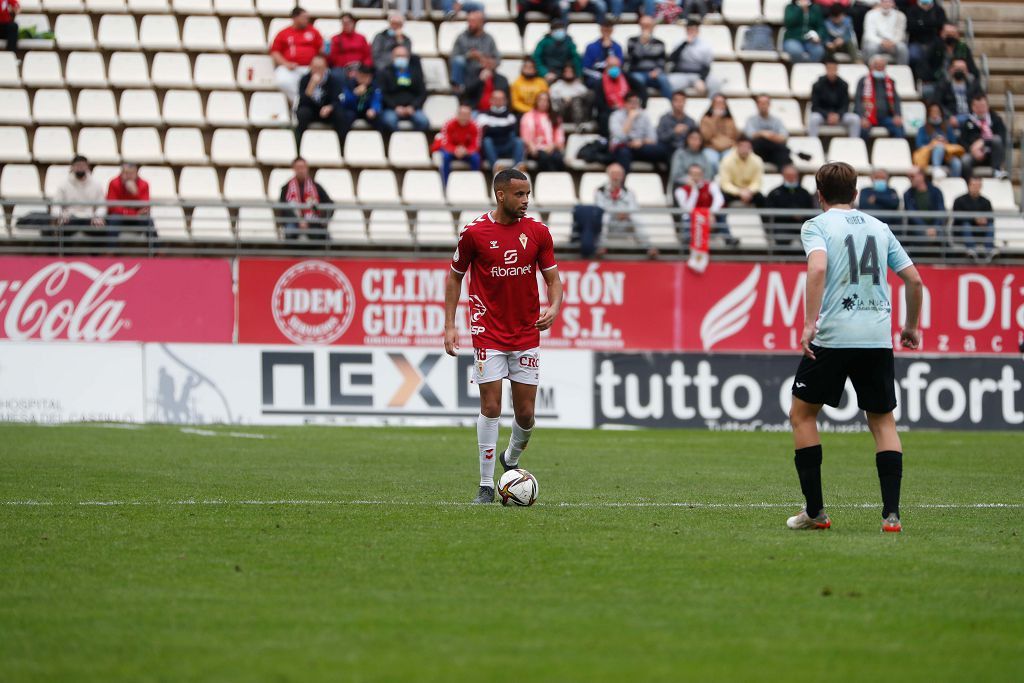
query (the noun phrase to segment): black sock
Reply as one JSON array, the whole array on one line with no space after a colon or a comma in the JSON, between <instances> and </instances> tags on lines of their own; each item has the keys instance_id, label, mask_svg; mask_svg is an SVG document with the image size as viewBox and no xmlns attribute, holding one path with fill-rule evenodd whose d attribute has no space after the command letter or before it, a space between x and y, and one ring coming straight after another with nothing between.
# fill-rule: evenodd
<instances>
[{"instance_id":1,"label":"black sock","mask_svg":"<svg viewBox=\"0 0 1024 683\"><path fill-rule=\"evenodd\" d=\"M802 491L806 502L806 513L813 518L819 515L823 507L823 500L821 482L822 449L821 444L795 450L794 461L798 474Z\"/></svg>"},{"instance_id":2,"label":"black sock","mask_svg":"<svg viewBox=\"0 0 1024 683\"><path fill-rule=\"evenodd\" d=\"M884 451L876 453L876 465L880 483L883 506L882 517L887 517L892 513L899 515L899 506L902 471L902 453L898 451Z\"/></svg>"}]
</instances>

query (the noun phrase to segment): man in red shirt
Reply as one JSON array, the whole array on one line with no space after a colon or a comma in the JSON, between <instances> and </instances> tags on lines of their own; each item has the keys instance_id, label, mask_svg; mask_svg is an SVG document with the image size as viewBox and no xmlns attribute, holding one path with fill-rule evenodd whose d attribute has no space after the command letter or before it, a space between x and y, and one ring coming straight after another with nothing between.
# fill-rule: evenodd
<instances>
[{"instance_id":1,"label":"man in red shirt","mask_svg":"<svg viewBox=\"0 0 1024 683\"><path fill-rule=\"evenodd\" d=\"M435 145L441 152L442 160L441 169L443 185L446 186L453 160L458 160L468 162L472 170L479 170L481 162L480 151L480 130L472 118L472 108L467 104L460 104L456 117L445 123L438 136Z\"/></svg>"},{"instance_id":2,"label":"man in red shirt","mask_svg":"<svg viewBox=\"0 0 1024 683\"><path fill-rule=\"evenodd\" d=\"M297 6L291 11L292 25L280 31L272 42L270 53L276 64L275 77L278 86L286 95L293 105L297 97L299 81L309 70L309 65L315 55L322 52L324 43L322 36L310 23L310 15L303 9Z\"/></svg>"},{"instance_id":3,"label":"man in red shirt","mask_svg":"<svg viewBox=\"0 0 1024 683\"><path fill-rule=\"evenodd\" d=\"M356 21L352 14L345 12L341 17L341 32L332 38L328 55L328 61L331 68L343 82L353 76L351 70L361 65L372 66L373 62L369 43L363 35L355 31Z\"/></svg>"},{"instance_id":4,"label":"man in red shirt","mask_svg":"<svg viewBox=\"0 0 1024 683\"><path fill-rule=\"evenodd\" d=\"M501 410L502 379L509 378L515 419L508 448L499 456L504 471L518 467L519 457L528 444L534 424L534 409L539 379L539 354L540 332L551 327L558 314L562 300L562 286L555 261L552 238L546 225L526 215L531 189L529 178L518 170L508 169L498 173L492 180L497 209L479 217L461 231L445 290L445 351L454 357L459 349L455 318L464 275L472 270L469 284L470 324L475 356L474 382L479 386L481 407L477 427L480 476L480 487L474 503L493 503L495 493L493 476ZM537 282L537 271L542 274L547 286L548 308L541 314Z\"/></svg>"},{"instance_id":5,"label":"man in red shirt","mask_svg":"<svg viewBox=\"0 0 1024 683\"><path fill-rule=\"evenodd\" d=\"M120 201L146 202L150 200L149 184L139 177L138 166L133 163L123 163L121 169L121 173L110 181L106 198L108 202ZM107 223L112 237L116 236L118 230L126 228L155 236L154 228L149 206L129 205L112 205L107 206Z\"/></svg>"},{"instance_id":6,"label":"man in red shirt","mask_svg":"<svg viewBox=\"0 0 1024 683\"><path fill-rule=\"evenodd\" d=\"M5 39L7 51L15 52L17 48L18 34L19 28L15 21L15 17L19 9L19 3L15 0L0 0L0 39Z\"/></svg>"}]
</instances>

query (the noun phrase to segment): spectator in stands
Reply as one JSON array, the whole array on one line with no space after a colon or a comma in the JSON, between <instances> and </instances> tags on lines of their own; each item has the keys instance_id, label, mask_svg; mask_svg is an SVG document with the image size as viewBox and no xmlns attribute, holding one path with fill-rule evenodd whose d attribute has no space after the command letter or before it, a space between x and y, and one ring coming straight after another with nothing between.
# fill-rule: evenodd
<instances>
[{"instance_id":1,"label":"spectator in stands","mask_svg":"<svg viewBox=\"0 0 1024 683\"><path fill-rule=\"evenodd\" d=\"M699 125L685 113L686 97L685 92L680 91L673 94L671 100L671 109L660 118L657 125L657 141L663 148L664 158L670 158L676 150L683 148L686 143L687 137L690 132L695 130L699 131Z\"/></svg>"},{"instance_id":2,"label":"spectator in stands","mask_svg":"<svg viewBox=\"0 0 1024 683\"><path fill-rule=\"evenodd\" d=\"M770 209L800 209L808 212L789 215L771 215L766 217L765 225L768 236L776 248L785 246L800 238L800 230L804 222L812 217L809 211L815 208L815 198L802 186L799 172L794 165L788 164L782 168L783 183L774 189L767 195L764 206Z\"/></svg>"},{"instance_id":3,"label":"spectator in stands","mask_svg":"<svg viewBox=\"0 0 1024 683\"><path fill-rule=\"evenodd\" d=\"M481 165L480 142L480 130L473 120L473 109L466 103L460 105L456 116L444 124L435 141L435 146L439 149L442 159L441 169L442 183L446 186L448 178L451 172L452 162L456 160L468 163L472 170L479 170Z\"/></svg>"},{"instance_id":4,"label":"spectator in stands","mask_svg":"<svg viewBox=\"0 0 1024 683\"><path fill-rule=\"evenodd\" d=\"M614 24L611 20L607 20L601 25L599 38L588 45L585 50L582 60L582 68L586 84L590 87L596 86L601 80L609 56L616 56L621 64L624 60L624 55L621 46L612 39Z\"/></svg>"},{"instance_id":5,"label":"spectator in stands","mask_svg":"<svg viewBox=\"0 0 1024 683\"><path fill-rule=\"evenodd\" d=\"M684 214L688 215L696 208L708 208L712 213L724 207L725 200L717 183L712 180L707 180L706 167L698 163L693 163L684 168L684 173L672 179L673 195L676 205L683 210Z\"/></svg>"},{"instance_id":6,"label":"spectator in stands","mask_svg":"<svg viewBox=\"0 0 1024 683\"><path fill-rule=\"evenodd\" d=\"M513 111L517 114L524 114L533 109L536 98L539 93L548 91L549 86L546 80L538 75L537 67L532 58L526 57L523 61L519 77L514 81L511 87L511 102Z\"/></svg>"},{"instance_id":7,"label":"spectator in stands","mask_svg":"<svg viewBox=\"0 0 1024 683\"><path fill-rule=\"evenodd\" d=\"M764 167L763 161L753 151L753 147L750 138L740 137L734 148L722 158L717 179L727 203L749 208L764 206L765 199L761 192Z\"/></svg>"},{"instance_id":8,"label":"spectator in stands","mask_svg":"<svg viewBox=\"0 0 1024 683\"><path fill-rule=\"evenodd\" d=\"M670 188L685 182L691 166L697 165L701 168L703 177L714 178L717 173L718 166L717 159L705 149L700 131L695 128L690 130L686 137L684 146L675 150L671 157L669 180Z\"/></svg>"},{"instance_id":9,"label":"spectator in stands","mask_svg":"<svg viewBox=\"0 0 1024 683\"><path fill-rule=\"evenodd\" d=\"M624 246L636 245L647 250L648 255L653 258L659 253L650 244L648 237L634 214L639 209L639 204L633 192L624 186L624 181L627 170L617 163L612 163L605 169L609 181L595 190L593 203L603 210L603 224L597 252L600 257L607 253L609 245Z\"/></svg>"},{"instance_id":10,"label":"spectator in stands","mask_svg":"<svg viewBox=\"0 0 1024 683\"><path fill-rule=\"evenodd\" d=\"M407 17L413 20L419 20L425 16L425 0L395 0L396 9L402 16Z\"/></svg>"},{"instance_id":11,"label":"spectator in stands","mask_svg":"<svg viewBox=\"0 0 1024 683\"><path fill-rule=\"evenodd\" d=\"M852 62L856 62L860 58L852 21L841 4L836 3L830 7L828 19L824 22L825 33L823 36L826 58L832 58L840 52L846 53Z\"/></svg>"},{"instance_id":12,"label":"spectator in stands","mask_svg":"<svg viewBox=\"0 0 1024 683\"><path fill-rule=\"evenodd\" d=\"M904 194L903 203L906 212L940 212L945 211L944 201L941 191L932 184L922 170L916 168L911 175L911 186ZM906 236L909 245L905 241L905 246L927 245L933 240L939 239L945 222L944 216L932 217L908 217L906 224Z\"/></svg>"},{"instance_id":13,"label":"spectator in stands","mask_svg":"<svg viewBox=\"0 0 1024 683\"><path fill-rule=\"evenodd\" d=\"M469 1L465 2L461 2L457 0L431 0L431 6L436 10L444 11L443 21L453 21L461 10L467 14L474 11L484 11L484 5L478 2Z\"/></svg>"},{"instance_id":14,"label":"spectator in stands","mask_svg":"<svg viewBox=\"0 0 1024 683\"><path fill-rule=\"evenodd\" d=\"M476 122L482 132L482 147L484 156L493 173L497 173L496 165L499 158L511 158L514 166L523 170L524 146L518 134L518 122L516 116L508 109L506 95L501 91L495 91L491 97L491 108L477 115Z\"/></svg>"},{"instance_id":15,"label":"spectator in stands","mask_svg":"<svg viewBox=\"0 0 1024 683\"><path fill-rule=\"evenodd\" d=\"M702 96L717 89L717 82L708 75L713 61L713 50L709 42L699 36L699 23L689 22L686 27L686 38L669 56L666 63L668 81L672 91L683 90L693 88L697 94Z\"/></svg>"},{"instance_id":16,"label":"spectator in stands","mask_svg":"<svg viewBox=\"0 0 1024 683\"><path fill-rule=\"evenodd\" d=\"M628 12L638 14L642 17L646 16L653 17L656 11L655 4L655 0L609 0L609 11L616 20L620 18L623 12Z\"/></svg>"},{"instance_id":17,"label":"spectator in stands","mask_svg":"<svg viewBox=\"0 0 1024 683\"><path fill-rule=\"evenodd\" d=\"M931 56L940 42L940 31L947 22L945 10L935 0L917 0L916 4L910 6L906 9L909 57L909 62L917 79L924 81L934 81L934 71L931 67Z\"/></svg>"},{"instance_id":18,"label":"spectator in stands","mask_svg":"<svg viewBox=\"0 0 1024 683\"><path fill-rule=\"evenodd\" d=\"M372 66L373 62L372 55L368 41L363 35L355 31L356 20L351 13L346 12L341 15L341 32L332 38L328 55L328 62L340 84L354 76L359 65Z\"/></svg>"},{"instance_id":19,"label":"spectator in stands","mask_svg":"<svg viewBox=\"0 0 1024 683\"><path fill-rule=\"evenodd\" d=\"M927 107L926 121L918 130L913 158L914 164L921 169L926 169L931 165L931 176L936 179L946 176L944 166L948 164L950 173L957 178L962 174L962 157L965 151L963 147L957 143L959 132L943 115L942 109L938 103L929 103Z\"/></svg>"},{"instance_id":20,"label":"spectator in stands","mask_svg":"<svg viewBox=\"0 0 1024 683\"><path fill-rule=\"evenodd\" d=\"M877 54L870 59L870 72L862 77L858 83L856 90L855 111L861 119L861 136L868 140L872 127L877 126L885 127L891 137L904 137L901 101L892 78L887 75L886 70L887 61L885 55Z\"/></svg>"},{"instance_id":21,"label":"spectator in stands","mask_svg":"<svg viewBox=\"0 0 1024 683\"><path fill-rule=\"evenodd\" d=\"M324 43L322 36L311 24L309 13L297 5L291 12L292 24L279 32L272 42L270 54L276 64L275 79L280 90L285 93L293 106L298 97L299 82L309 70L309 66L314 56L322 52Z\"/></svg>"},{"instance_id":22,"label":"spectator in stands","mask_svg":"<svg viewBox=\"0 0 1024 683\"><path fill-rule=\"evenodd\" d=\"M331 205L332 200L322 186L314 181L305 158L299 157L293 161L292 168L295 175L281 187L278 200L280 204L290 204L293 208L275 210L277 223L281 225L285 239L317 239L326 240L328 236L327 226L333 211L321 205Z\"/></svg>"},{"instance_id":23,"label":"spectator in stands","mask_svg":"<svg viewBox=\"0 0 1024 683\"><path fill-rule=\"evenodd\" d=\"M624 106L612 113L609 120L610 148L615 159L628 173L634 160L656 163L664 161L665 153L657 143L656 132L645 111L641 109L639 96L633 92L628 92L625 97Z\"/></svg>"},{"instance_id":24,"label":"spectator in stands","mask_svg":"<svg viewBox=\"0 0 1024 683\"><path fill-rule=\"evenodd\" d=\"M375 72L372 66L362 64L357 68L355 78L345 83L340 99L340 105L348 114L349 125L357 120L363 120L376 130L383 132L383 95L380 88L375 84Z\"/></svg>"},{"instance_id":25,"label":"spectator in stands","mask_svg":"<svg viewBox=\"0 0 1024 683\"><path fill-rule=\"evenodd\" d=\"M389 65L394 53L394 48L400 46L405 47L408 54L413 54L411 40L404 32L404 18L400 12L389 12L388 19L389 27L376 35L372 42L372 57L374 65L378 70L382 70Z\"/></svg>"},{"instance_id":26,"label":"spectator in stands","mask_svg":"<svg viewBox=\"0 0 1024 683\"><path fill-rule=\"evenodd\" d=\"M151 237L155 237L154 225L150 213L150 206L109 204L107 208L106 223L112 236L116 236L118 230L128 229L143 232ZM126 162L121 165L121 173L109 182L106 197L108 202L122 201L139 202L148 202L150 198L149 184L139 176L137 164Z\"/></svg>"},{"instance_id":27,"label":"spectator in stands","mask_svg":"<svg viewBox=\"0 0 1024 683\"><path fill-rule=\"evenodd\" d=\"M806 62L820 62L826 53L822 38L826 35L823 15L820 7L809 0L793 0L784 11L784 32L783 49L795 63Z\"/></svg>"},{"instance_id":28,"label":"spectator in stands","mask_svg":"<svg viewBox=\"0 0 1024 683\"><path fill-rule=\"evenodd\" d=\"M711 101L711 105L701 121L700 128L702 136L707 145L706 149L710 155L714 156L716 163L734 146L739 138L739 133L728 107L727 101L724 95L716 94Z\"/></svg>"},{"instance_id":29,"label":"spectator in stands","mask_svg":"<svg viewBox=\"0 0 1024 683\"><path fill-rule=\"evenodd\" d=\"M861 133L861 117L849 110L850 99L848 85L838 74L838 64L833 58L827 58L825 62L826 73L815 82L811 92L811 112L808 119L808 136L818 137L820 125L845 126L848 137L859 137Z\"/></svg>"},{"instance_id":30,"label":"spectator in stands","mask_svg":"<svg viewBox=\"0 0 1024 683\"><path fill-rule=\"evenodd\" d=\"M317 122L327 124L336 131L342 149L346 136L355 117L337 103L343 92L343 84L328 68L326 57L321 54L315 56L311 62L309 71L299 82L299 96L296 108L297 125L295 130L296 148L300 148L303 135L310 124Z\"/></svg>"},{"instance_id":31,"label":"spectator in stands","mask_svg":"<svg viewBox=\"0 0 1024 683\"><path fill-rule=\"evenodd\" d=\"M78 155L73 158L68 176L57 189L55 200L64 205L54 205L57 225L65 236L77 232L79 228L87 236L101 235L106 236L106 230L93 231L89 228L105 228L106 207L95 203L105 201L106 195L101 185L92 175L88 160L83 155Z\"/></svg>"},{"instance_id":32,"label":"spectator in stands","mask_svg":"<svg viewBox=\"0 0 1024 683\"><path fill-rule=\"evenodd\" d=\"M559 114L553 109L551 94L542 92L537 96L534 109L523 116L520 122L520 136L525 147L527 157L535 161L539 172L550 171L565 171L564 157L565 137Z\"/></svg>"},{"instance_id":33,"label":"spectator in stands","mask_svg":"<svg viewBox=\"0 0 1024 683\"><path fill-rule=\"evenodd\" d=\"M866 14L864 21L863 39L862 43L865 60L868 61L876 55L883 54L895 59L898 64L907 64L909 58L908 47L906 43L906 16L895 8L894 0L880 0L879 4Z\"/></svg>"},{"instance_id":34,"label":"spectator in stands","mask_svg":"<svg viewBox=\"0 0 1024 683\"><path fill-rule=\"evenodd\" d=\"M656 87L664 97L671 97L672 89L665 72L666 50L664 42L653 36L655 21L652 13L640 17L639 22L641 33L637 36L630 37L627 43L627 57L625 64L630 80L639 93L645 106L649 88Z\"/></svg>"},{"instance_id":35,"label":"spectator in stands","mask_svg":"<svg viewBox=\"0 0 1024 683\"><path fill-rule=\"evenodd\" d=\"M553 110L565 121L576 124L588 122L593 119L593 111L594 91L586 86L577 75L572 65L566 65L563 69L562 78L551 85L549 91Z\"/></svg>"},{"instance_id":36,"label":"spectator in stands","mask_svg":"<svg viewBox=\"0 0 1024 683\"><path fill-rule=\"evenodd\" d=\"M535 49L533 57L539 75L545 79L549 84L558 78L566 64L572 64L577 73L581 73L581 59L573 39L566 33L566 22L561 19L556 19L551 22L551 31L539 41Z\"/></svg>"},{"instance_id":37,"label":"spectator in stands","mask_svg":"<svg viewBox=\"0 0 1024 683\"><path fill-rule=\"evenodd\" d=\"M888 172L880 168L875 168L872 174L872 184L859 192L859 201L858 208L879 220L888 224L894 231L898 232L901 221L898 212L900 205L900 198L897 192L889 184L890 177Z\"/></svg>"},{"instance_id":38,"label":"spectator in stands","mask_svg":"<svg viewBox=\"0 0 1024 683\"><path fill-rule=\"evenodd\" d=\"M562 0L518 0L517 5L517 12L516 23L519 29L520 34L524 33L526 28L528 12L538 12L546 15L552 19L563 18Z\"/></svg>"},{"instance_id":39,"label":"spectator in stands","mask_svg":"<svg viewBox=\"0 0 1024 683\"><path fill-rule=\"evenodd\" d=\"M944 116L948 118L950 125L958 128L971 114L971 102L976 95L983 94L980 85L977 80L969 71L966 60L958 59L953 61L945 78L940 81L935 90L935 98L942 107Z\"/></svg>"},{"instance_id":40,"label":"spectator in stands","mask_svg":"<svg viewBox=\"0 0 1024 683\"><path fill-rule=\"evenodd\" d=\"M484 63L493 64L492 69L499 63L501 56L493 37L484 30L485 16L482 10L467 13L467 29L455 39L450 58L450 80L457 93L461 92L469 80L475 79L480 70L484 68Z\"/></svg>"},{"instance_id":41,"label":"spectator in stands","mask_svg":"<svg viewBox=\"0 0 1024 683\"><path fill-rule=\"evenodd\" d=\"M602 136L609 137L608 128L610 119L613 113L621 109L625 104L626 97L631 91L628 79L622 70L617 58L611 56L608 61L600 87L597 91L595 100L599 132Z\"/></svg>"},{"instance_id":42,"label":"spectator in stands","mask_svg":"<svg viewBox=\"0 0 1024 683\"><path fill-rule=\"evenodd\" d=\"M508 80L496 70L497 60L483 54L480 61L480 69L467 77L462 96L462 101L470 104L475 111L484 111L490 108L490 99L493 92L500 91L504 92L507 100L511 95Z\"/></svg>"},{"instance_id":43,"label":"spectator in stands","mask_svg":"<svg viewBox=\"0 0 1024 683\"><path fill-rule=\"evenodd\" d=\"M0 0L0 37L6 41L6 49L12 52L16 52L17 50L19 27L15 20L17 14L19 10L19 3L15 0Z\"/></svg>"},{"instance_id":44,"label":"spectator in stands","mask_svg":"<svg viewBox=\"0 0 1024 683\"><path fill-rule=\"evenodd\" d=\"M1003 167L1007 142L1007 128L999 115L990 111L987 97L981 93L977 93L971 101L971 115L961 127L960 142L966 150L964 161L964 172L966 176L974 176L974 167L978 165L987 165L993 168L993 176L999 179L1007 177L1007 173Z\"/></svg>"},{"instance_id":45,"label":"spectator in stands","mask_svg":"<svg viewBox=\"0 0 1024 683\"><path fill-rule=\"evenodd\" d=\"M605 0L562 0L563 7L567 7L567 12L578 13L586 13L594 16L594 22L600 25L605 23L608 6Z\"/></svg>"},{"instance_id":46,"label":"spectator in stands","mask_svg":"<svg viewBox=\"0 0 1024 683\"><path fill-rule=\"evenodd\" d=\"M958 25L951 23L943 24L940 40L935 43L931 55L927 81L933 82L941 79L955 60L964 60L968 70L976 79L980 79L981 74L975 62L971 48L961 39Z\"/></svg>"},{"instance_id":47,"label":"spectator in stands","mask_svg":"<svg viewBox=\"0 0 1024 683\"><path fill-rule=\"evenodd\" d=\"M759 95L756 100L757 112L748 119L744 127L744 135L752 141L754 153L764 161L780 168L790 163L791 158L786 142L788 138L788 132L780 119L770 113L771 98L766 95Z\"/></svg>"},{"instance_id":48,"label":"spectator in stands","mask_svg":"<svg viewBox=\"0 0 1024 683\"><path fill-rule=\"evenodd\" d=\"M408 49L401 44L394 48L388 65L380 73L379 77L383 100L382 125L387 132L394 132L398 127L400 121L409 121L415 130L426 131L429 127L429 122L422 110L426 97L425 82L419 57L415 56L410 57Z\"/></svg>"},{"instance_id":49,"label":"spectator in stands","mask_svg":"<svg viewBox=\"0 0 1024 683\"><path fill-rule=\"evenodd\" d=\"M956 215L963 213L990 213L994 210L989 199L981 195L982 181L980 177L972 176L967 179L967 193L955 199L953 205L955 235L961 239L969 257L980 262L990 262L999 253L994 244L994 225L992 216L964 217Z\"/></svg>"}]
</instances>

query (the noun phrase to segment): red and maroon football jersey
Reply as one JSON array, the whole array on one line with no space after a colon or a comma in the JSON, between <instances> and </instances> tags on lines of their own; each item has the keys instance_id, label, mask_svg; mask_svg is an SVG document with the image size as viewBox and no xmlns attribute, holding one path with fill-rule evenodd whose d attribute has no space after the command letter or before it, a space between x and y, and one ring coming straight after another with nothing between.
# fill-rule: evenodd
<instances>
[{"instance_id":1,"label":"red and maroon football jersey","mask_svg":"<svg viewBox=\"0 0 1024 683\"><path fill-rule=\"evenodd\" d=\"M467 225L461 232L451 268L461 274L469 273L470 323L474 348L507 351L521 351L539 347L540 333L534 326L539 316L540 305L537 276L538 272L556 267L552 239L547 226L533 218L525 217L512 224L501 224L494 221L491 213L486 213Z\"/></svg>"}]
</instances>

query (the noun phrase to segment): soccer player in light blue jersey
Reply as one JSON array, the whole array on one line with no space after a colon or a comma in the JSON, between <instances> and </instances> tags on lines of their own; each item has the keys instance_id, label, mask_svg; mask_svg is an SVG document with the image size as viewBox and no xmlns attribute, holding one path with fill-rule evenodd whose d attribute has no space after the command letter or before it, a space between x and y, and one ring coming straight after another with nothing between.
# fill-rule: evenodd
<instances>
[{"instance_id":1,"label":"soccer player in light blue jersey","mask_svg":"<svg viewBox=\"0 0 1024 683\"><path fill-rule=\"evenodd\" d=\"M823 165L816 174L818 198L824 213L804 223L800 235L808 259L804 326L801 341L804 356L794 379L790 417L794 435L795 463L806 505L802 511L786 521L790 529L828 529L832 524L824 509L821 485L822 447L816 419L823 405L839 406L847 378L851 380L876 445L876 463L882 495L882 531L900 532L899 502L902 473L902 447L892 411L897 406L891 328L892 305L886 270L891 267L904 282L907 316L901 335L902 345L913 350L921 342L918 327L923 287L920 275L903 248L886 224L851 207L856 197L856 171L843 161Z\"/></svg>"}]
</instances>

